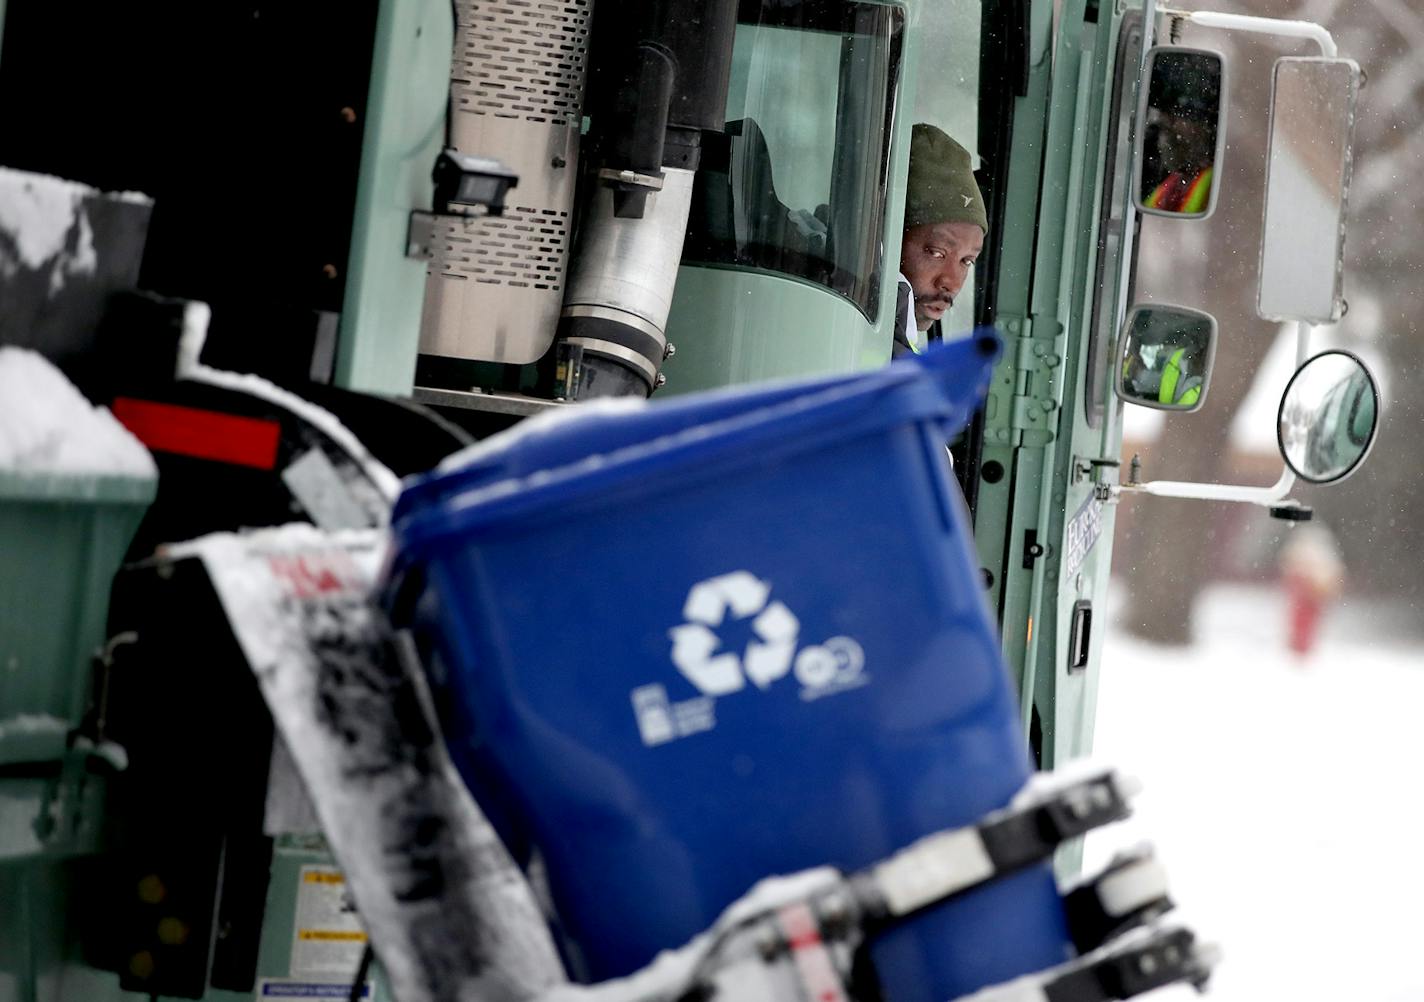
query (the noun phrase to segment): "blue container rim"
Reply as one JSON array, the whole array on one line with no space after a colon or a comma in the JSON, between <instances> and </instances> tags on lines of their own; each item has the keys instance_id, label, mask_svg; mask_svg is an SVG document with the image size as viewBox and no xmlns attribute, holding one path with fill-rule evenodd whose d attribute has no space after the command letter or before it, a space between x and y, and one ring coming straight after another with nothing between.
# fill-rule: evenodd
<instances>
[{"instance_id":1,"label":"blue container rim","mask_svg":"<svg viewBox=\"0 0 1424 1002\"><path fill-rule=\"evenodd\" d=\"M974 338L953 342L877 370L828 382L824 378L805 381L801 396L780 387L769 404L765 390L745 391L748 411L648 439L571 462L459 488L461 469L410 486L424 503L410 507L394 526L393 569L419 563L427 553L450 538L510 523L551 508L566 509L572 504L637 483L647 483L693 466L703 468L712 463L744 462L751 448L758 463L799 453L897 424L926 420L939 424L947 437L967 423L984 390L1001 345L993 331L979 331ZM646 420L652 410L629 411L628 418ZM452 482L452 494L439 492L440 480ZM518 436L510 438L511 449L519 446Z\"/></svg>"}]
</instances>

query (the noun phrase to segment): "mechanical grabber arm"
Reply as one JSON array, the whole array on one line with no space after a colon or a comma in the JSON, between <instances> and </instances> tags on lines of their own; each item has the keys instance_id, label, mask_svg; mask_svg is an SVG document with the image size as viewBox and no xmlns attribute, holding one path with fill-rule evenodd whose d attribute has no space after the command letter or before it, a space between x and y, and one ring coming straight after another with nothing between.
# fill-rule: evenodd
<instances>
[{"instance_id":1,"label":"mechanical grabber arm","mask_svg":"<svg viewBox=\"0 0 1424 1002\"><path fill-rule=\"evenodd\" d=\"M1060 844L1127 815L1131 788L1112 771L1099 770L1065 782L1050 778L1033 784L1010 806L972 825L931 835L866 870L847 875L828 867L764 881L726 911L715 927L678 951L661 955L651 966L628 978L589 987L563 986L540 997L538 1002L731 1002L845 1002L868 995L855 959L866 942L926 909L1049 859ZM976 992L972 1002L1099 1002L1131 998L1175 982L1204 986L1215 959L1213 950L1198 943L1191 931L1157 922L1171 907L1163 871L1145 845L1118 856L1101 872L1064 892L1064 910L1079 956L1068 963Z\"/></svg>"}]
</instances>

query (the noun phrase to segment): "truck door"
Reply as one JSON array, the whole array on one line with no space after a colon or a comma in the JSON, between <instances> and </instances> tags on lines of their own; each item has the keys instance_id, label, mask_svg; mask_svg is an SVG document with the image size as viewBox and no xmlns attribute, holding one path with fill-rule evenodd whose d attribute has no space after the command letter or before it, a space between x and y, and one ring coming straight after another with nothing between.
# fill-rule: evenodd
<instances>
[{"instance_id":1,"label":"truck door","mask_svg":"<svg viewBox=\"0 0 1424 1002\"><path fill-rule=\"evenodd\" d=\"M1000 616L1006 658L1019 675L1026 728L1040 765L1045 769L1090 751L1114 513L1103 486L1114 481L1121 436L1116 404L1107 390L1108 352L1131 278L1121 256L1135 235L1122 233L1129 161L1129 119L1141 45L1140 18L1122 16L1092 0L1063 3L1056 26L1049 5L1033 5L1028 12L1025 84L1002 140L1009 166L1002 195L1001 253L991 284L995 322L1007 347L986 403L982 449L977 472L976 535L990 597Z\"/></svg>"}]
</instances>

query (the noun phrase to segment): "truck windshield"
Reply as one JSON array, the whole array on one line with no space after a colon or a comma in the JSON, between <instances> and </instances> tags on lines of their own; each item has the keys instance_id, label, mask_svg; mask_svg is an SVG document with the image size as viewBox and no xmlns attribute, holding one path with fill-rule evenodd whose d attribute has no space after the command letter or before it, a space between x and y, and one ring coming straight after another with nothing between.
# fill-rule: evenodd
<instances>
[{"instance_id":1,"label":"truck windshield","mask_svg":"<svg viewBox=\"0 0 1424 1002\"><path fill-rule=\"evenodd\" d=\"M877 317L884 249L882 240L894 94L897 85L903 13L900 8L860 2L816 2L789 4L775 0L743 1L736 33L724 135L705 137L683 257L685 263L727 266L778 273L819 284L852 301L872 322Z\"/></svg>"}]
</instances>

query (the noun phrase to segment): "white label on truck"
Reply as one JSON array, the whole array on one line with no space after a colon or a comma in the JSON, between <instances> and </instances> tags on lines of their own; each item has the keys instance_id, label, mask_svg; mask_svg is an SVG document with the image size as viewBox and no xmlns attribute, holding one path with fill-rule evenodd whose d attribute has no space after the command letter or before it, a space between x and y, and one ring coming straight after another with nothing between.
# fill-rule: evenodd
<instances>
[{"instance_id":1,"label":"white label on truck","mask_svg":"<svg viewBox=\"0 0 1424 1002\"><path fill-rule=\"evenodd\" d=\"M1103 503L1092 495L1069 522L1065 532L1065 543L1062 580L1067 580L1076 575L1101 534L1102 524Z\"/></svg>"},{"instance_id":2,"label":"white label on truck","mask_svg":"<svg viewBox=\"0 0 1424 1002\"><path fill-rule=\"evenodd\" d=\"M350 981L304 981L289 979L259 979L254 996L255 1002L277 1002L296 999L332 999L344 1002L350 998L351 986ZM363 984L359 997L367 1002L375 1002L371 983Z\"/></svg>"},{"instance_id":3,"label":"white label on truck","mask_svg":"<svg viewBox=\"0 0 1424 1002\"><path fill-rule=\"evenodd\" d=\"M294 935L289 973L293 980L322 981L345 977L348 987L358 968L367 939L349 895L344 875L340 870L330 866L310 865L301 867L297 898Z\"/></svg>"}]
</instances>

